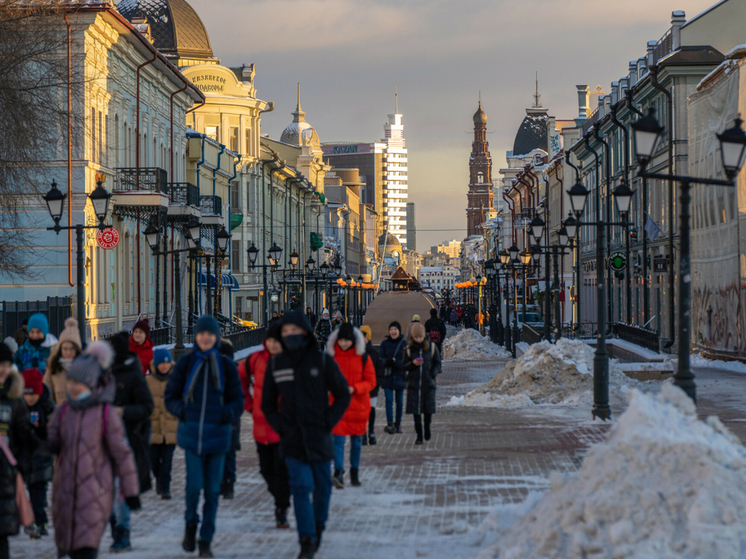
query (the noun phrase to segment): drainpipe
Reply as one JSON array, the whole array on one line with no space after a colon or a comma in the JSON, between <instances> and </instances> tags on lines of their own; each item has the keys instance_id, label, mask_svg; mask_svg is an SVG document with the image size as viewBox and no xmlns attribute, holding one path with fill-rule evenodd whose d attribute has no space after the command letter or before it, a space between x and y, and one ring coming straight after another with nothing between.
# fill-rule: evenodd
<instances>
[{"instance_id":1,"label":"drainpipe","mask_svg":"<svg viewBox=\"0 0 746 559\"><path fill-rule=\"evenodd\" d=\"M581 306L582 301L581 290L582 279L581 274L582 270L580 252L580 243L582 235L582 227L579 226L575 241L576 247L575 251L576 285L575 325L573 327L574 331L575 326L582 323L581 314L582 307ZM565 157L567 164L575 170L575 174L576 182L579 182L579 169L571 161L571 151L565 152Z\"/></svg>"},{"instance_id":2,"label":"drainpipe","mask_svg":"<svg viewBox=\"0 0 746 559\"><path fill-rule=\"evenodd\" d=\"M620 128L624 137L624 180L629 187L629 164L630 160L629 145L629 133L627 127L617 119L617 112L622 102L619 102L611 107L611 120L613 124ZM623 228L625 235L625 254L627 262L627 268L625 276L626 306L626 323L632 324L631 311L631 290L630 257L629 220L628 225Z\"/></svg>"},{"instance_id":3,"label":"drainpipe","mask_svg":"<svg viewBox=\"0 0 746 559\"><path fill-rule=\"evenodd\" d=\"M606 225L608 233L607 250L607 258L610 258L611 248L611 226L608 224L612 223L611 207L612 203L611 188L611 167L610 148L609 144L601 135L599 127L597 125L594 129L594 138L604 146L605 156L605 170L607 190L606 203ZM612 279L612 275L609 271L607 274L607 290L608 326L610 330L614 317L613 312Z\"/></svg>"},{"instance_id":4,"label":"drainpipe","mask_svg":"<svg viewBox=\"0 0 746 559\"><path fill-rule=\"evenodd\" d=\"M595 161L595 172L596 194L596 213L595 220L600 222L602 217L601 210L600 181L600 158L597 152L590 146L590 133L584 137L586 149L594 155ZM603 228L596 227L597 232L595 241L597 254L603 252L603 246L599 246L599 242L601 239L599 236L599 232ZM596 286L597 290L601 287L597 284ZM597 308L596 312L599 313L600 309ZM597 256L596 264L598 264L598 258ZM598 271L595 272L598 278Z\"/></svg>"},{"instance_id":5,"label":"drainpipe","mask_svg":"<svg viewBox=\"0 0 746 559\"><path fill-rule=\"evenodd\" d=\"M669 276L669 336L670 340L663 346L667 349L672 347L675 343L675 305L674 282L674 264L675 260L674 251L674 183L673 179L669 179L668 198L668 211L670 223L669 232L669 253L670 257ZM662 92L667 101L668 115L668 174L673 176L674 172L674 150L673 113L673 108L672 93L658 82L658 67L650 64L649 71L651 78L651 85L656 89Z\"/></svg>"},{"instance_id":6,"label":"drainpipe","mask_svg":"<svg viewBox=\"0 0 746 559\"><path fill-rule=\"evenodd\" d=\"M73 200L72 189L72 102L71 98L72 84L72 65L71 52L72 48L71 27L67 14L64 14L64 18L67 28L67 59L68 63L67 82L67 161L67 168L68 198L69 202L68 211L68 230L67 234L68 238L68 283L71 288L74 284L72 277L72 204ZM81 322L81 329L83 326L82 321L82 317L78 317Z\"/></svg>"},{"instance_id":7,"label":"drainpipe","mask_svg":"<svg viewBox=\"0 0 746 559\"><path fill-rule=\"evenodd\" d=\"M262 234L262 259L266 258L267 254L266 239L266 179L265 181L266 166L272 164L277 164L279 160L277 154L273 153L273 159L261 163L262 167L262 226L261 230ZM268 312L268 297L267 272L266 265L262 264L263 277L264 299L263 309L264 313L264 326L268 324L269 317ZM272 172L270 169L270 186L272 186Z\"/></svg>"},{"instance_id":8,"label":"drainpipe","mask_svg":"<svg viewBox=\"0 0 746 559\"><path fill-rule=\"evenodd\" d=\"M232 213L232 203L231 190L230 186L232 182L234 182L237 176L237 168L241 161L242 155L238 153L238 157L234 164L234 172L233 177L229 180L228 199L228 215L230 232L232 233L232 228L230 220ZM233 314L232 296L230 295L232 287L232 281L229 287L228 296L230 317L233 318ZM228 250L228 255L230 266L230 273L231 279L233 279L232 274L232 250Z\"/></svg>"},{"instance_id":9,"label":"drainpipe","mask_svg":"<svg viewBox=\"0 0 746 559\"><path fill-rule=\"evenodd\" d=\"M564 182L562 177L563 173L561 159L555 162L556 178L560 185L560 217L559 224L561 229L564 213ZM562 279L562 283L564 286L564 268L565 258L563 253L560 263L560 271ZM562 305L562 316L565 316L565 303L563 300ZM548 184L547 186L547 204L548 202ZM561 332L561 326L558 333L558 336ZM562 292L564 293L564 288L562 288ZM560 327L562 322L560 318ZM557 289L561 289L559 285Z\"/></svg>"},{"instance_id":10,"label":"drainpipe","mask_svg":"<svg viewBox=\"0 0 746 559\"><path fill-rule=\"evenodd\" d=\"M513 199L509 197L506 193L503 193L503 199L508 205L510 209L511 213L511 237L515 243L514 222L515 224L515 210L514 203Z\"/></svg>"}]
</instances>

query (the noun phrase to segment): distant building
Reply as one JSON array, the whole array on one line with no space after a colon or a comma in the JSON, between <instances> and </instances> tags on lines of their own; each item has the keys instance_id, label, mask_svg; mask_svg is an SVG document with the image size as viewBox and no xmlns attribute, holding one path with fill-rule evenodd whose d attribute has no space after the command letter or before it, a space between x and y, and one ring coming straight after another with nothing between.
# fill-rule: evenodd
<instances>
[{"instance_id":1,"label":"distant building","mask_svg":"<svg viewBox=\"0 0 746 559\"><path fill-rule=\"evenodd\" d=\"M443 244L439 245L433 246L430 251L433 255L440 253L444 254L452 258L458 258L461 251L462 246L462 242L454 239Z\"/></svg>"},{"instance_id":2,"label":"distant building","mask_svg":"<svg viewBox=\"0 0 746 559\"><path fill-rule=\"evenodd\" d=\"M420 284L424 287L429 287L437 293L441 293L443 289L450 289L454 288L455 283L459 281L460 275L460 267L454 263L453 265L439 266L424 266L419 269L417 277Z\"/></svg>"},{"instance_id":3,"label":"distant building","mask_svg":"<svg viewBox=\"0 0 746 559\"><path fill-rule=\"evenodd\" d=\"M467 218L467 237L481 233L480 225L494 212L494 195L492 181L492 162L486 135L487 116L482 108L480 99L478 110L473 116L474 128L474 139L469 163L470 175L469 189L467 196L468 201L466 210Z\"/></svg>"},{"instance_id":4,"label":"distant building","mask_svg":"<svg viewBox=\"0 0 746 559\"><path fill-rule=\"evenodd\" d=\"M406 230L406 246L409 250L416 251L416 237L415 214L415 204L412 202L408 202L406 206L407 221Z\"/></svg>"}]
</instances>

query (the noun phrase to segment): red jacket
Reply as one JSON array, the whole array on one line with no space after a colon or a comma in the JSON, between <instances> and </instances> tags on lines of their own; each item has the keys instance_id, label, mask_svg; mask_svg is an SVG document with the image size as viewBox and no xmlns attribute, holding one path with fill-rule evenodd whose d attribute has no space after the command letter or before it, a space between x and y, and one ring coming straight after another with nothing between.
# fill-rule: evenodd
<instances>
[{"instance_id":1,"label":"red jacket","mask_svg":"<svg viewBox=\"0 0 746 559\"><path fill-rule=\"evenodd\" d=\"M341 350L337 344L338 329L331 333L327 343L327 353L334 358L349 386L354 388L350 404L343 417L333 430L333 434L341 436L366 435L371 407L370 398L370 391L376 387L375 369L371 358L367 356L365 365L363 367L363 358L366 348L365 336L355 327L355 344L349 349L345 351Z\"/></svg>"},{"instance_id":2,"label":"red jacket","mask_svg":"<svg viewBox=\"0 0 746 559\"><path fill-rule=\"evenodd\" d=\"M153 360L154 356L152 340L147 336L145 340L141 345L135 342L132 336L130 336L129 350L138 357L142 366L143 375L149 374L150 370L150 364Z\"/></svg>"},{"instance_id":3,"label":"red jacket","mask_svg":"<svg viewBox=\"0 0 746 559\"><path fill-rule=\"evenodd\" d=\"M245 411L252 413L253 421L253 434L256 442L265 445L280 443L280 436L269 426L261 409L262 395L265 373L267 365L272 356L265 346L263 350L255 352L247 359L241 362L238 369L245 397L244 404ZM248 372L246 367L248 361Z\"/></svg>"}]
</instances>

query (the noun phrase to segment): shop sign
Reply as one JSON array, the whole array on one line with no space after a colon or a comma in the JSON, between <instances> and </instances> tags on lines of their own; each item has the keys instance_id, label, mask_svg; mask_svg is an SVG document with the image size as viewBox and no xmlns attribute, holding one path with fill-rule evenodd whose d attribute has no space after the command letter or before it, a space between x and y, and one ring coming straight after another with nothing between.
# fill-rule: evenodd
<instances>
[{"instance_id":1,"label":"shop sign","mask_svg":"<svg viewBox=\"0 0 746 559\"><path fill-rule=\"evenodd\" d=\"M655 273L663 273L667 272L667 259L664 255L660 257L655 257L653 260L653 268Z\"/></svg>"},{"instance_id":2,"label":"shop sign","mask_svg":"<svg viewBox=\"0 0 746 559\"><path fill-rule=\"evenodd\" d=\"M627 259L625 253L619 252L615 252L610 255L609 264L610 269L616 272L620 272L626 269L627 265Z\"/></svg>"},{"instance_id":3,"label":"shop sign","mask_svg":"<svg viewBox=\"0 0 746 559\"><path fill-rule=\"evenodd\" d=\"M120 239L120 233L115 229L111 227L102 230L97 231L97 240L98 244L101 248L109 250L114 248L119 245Z\"/></svg>"}]
</instances>

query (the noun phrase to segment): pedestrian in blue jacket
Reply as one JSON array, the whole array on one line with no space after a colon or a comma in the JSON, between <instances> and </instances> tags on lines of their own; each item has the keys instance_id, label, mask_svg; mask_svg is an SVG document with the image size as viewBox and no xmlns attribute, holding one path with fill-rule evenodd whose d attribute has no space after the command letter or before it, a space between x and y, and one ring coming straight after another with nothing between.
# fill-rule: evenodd
<instances>
[{"instance_id":1,"label":"pedestrian in blue jacket","mask_svg":"<svg viewBox=\"0 0 746 559\"><path fill-rule=\"evenodd\" d=\"M50 347L46 347L45 341L49 333L49 326L47 316L41 313L35 313L28 319L28 337L25 341L18 349L15 355L15 362L20 372L32 368L38 369L43 375L50 355Z\"/></svg>"},{"instance_id":2,"label":"pedestrian in blue jacket","mask_svg":"<svg viewBox=\"0 0 746 559\"><path fill-rule=\"evenodd\" d=\"M213 557L210 546L215 530L215 523L226 454L231 446L232 426L234 419L242 414L244 398L237 370L234 363L219 352L220 328L213 316L205 315L198 320L195 327L195 346L193 351L178 361L165 390L164 399L168 411L179 419L177 443L185 452L187 478L186 483L186 527L182 548L190 553L196 549L196 535L199 519L197 508L202 490L205 498L202 513L202 523L198 542L200 557Z\"/></svg>"}]
</instances>

